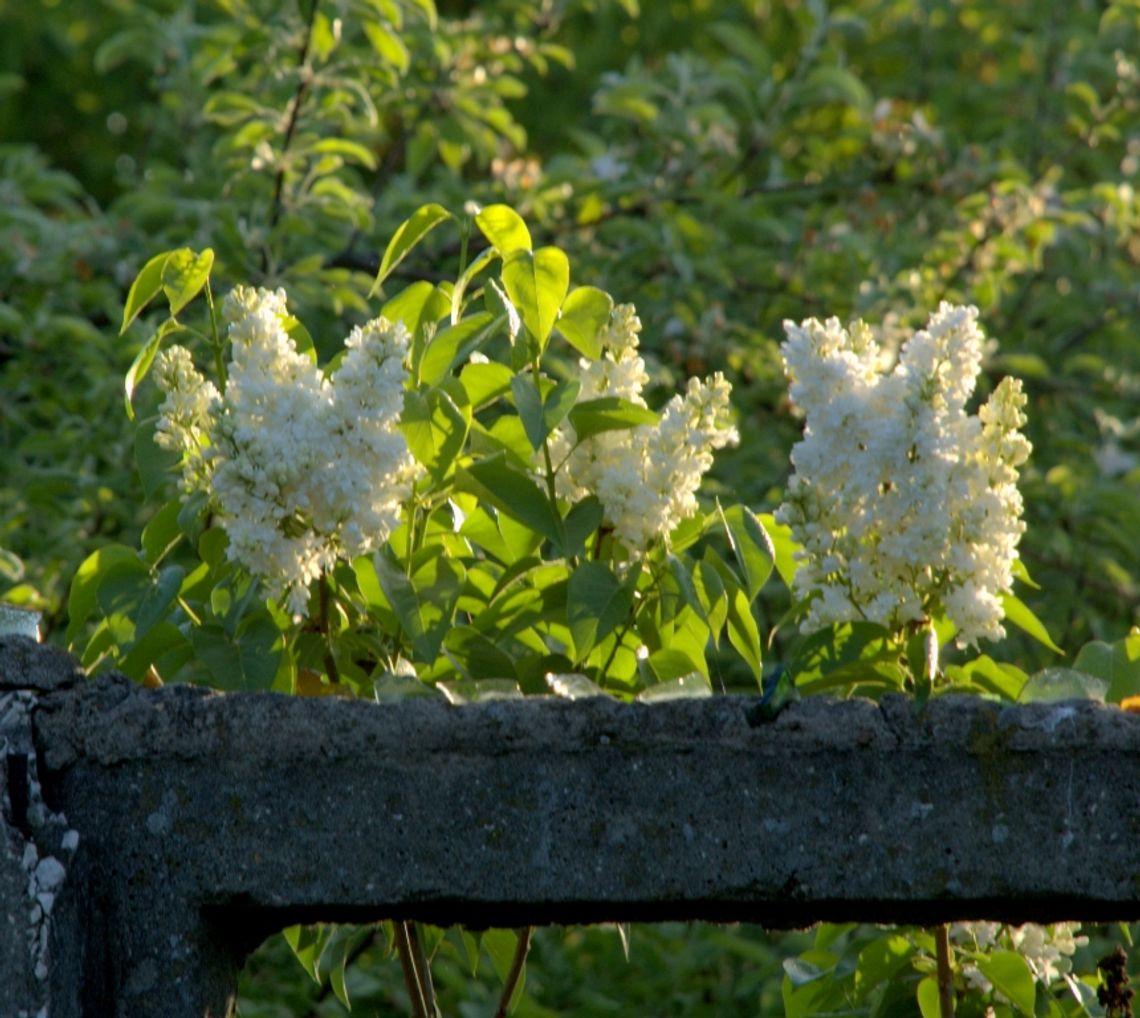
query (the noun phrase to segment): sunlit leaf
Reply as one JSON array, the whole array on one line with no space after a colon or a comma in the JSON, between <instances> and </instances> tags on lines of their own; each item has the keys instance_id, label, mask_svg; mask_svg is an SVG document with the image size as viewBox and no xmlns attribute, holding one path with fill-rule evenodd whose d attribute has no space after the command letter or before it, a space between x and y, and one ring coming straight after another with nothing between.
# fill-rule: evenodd
<instances>
[{"instance_id":1,"label":"sunlit leaf","mask_svg":"<svg viewBox=\"0 0 1140 1018\"><path fill-rule=\"evenodd\" d=\"M422 383L429 386L434 385L447 375L456 364L461 363L493 333L496 326L492 315L487 312L480 312L469 317L452 326L441 329L427 344L419 364L419 376Z\"/></svg>"},{"instance_id":2,"label":"sunlit leaf","mask_svg":"<svg viewBox=\"0 0 1140 1018\"><path fill-rule=\"evenodd\" d=\"M370 291L370 296L376 292L391 273L415 246L434 228L444 221L454 218L451 213L437 203L428 203L418 209L398 227L389 242L382 258L378 273Z\"/></svg>"},{"instance_id":3,"label":"sunlit leaf","mask_svg":"<svg viewBox=\"0 0 1140 1018\"><path fill-rule=\"evenodd\" d=\"M570 411L568 417L578 439L582 440L606 431L628 429L637 426L656 423L659 418L656 412L618 397L601 397L577 403Z\"/></svg>"},{"instance_id":4,"label":"sunlit leaf","mask_svg":"<svg viewBox=\"0 0 1140 1018\"><path fill-rule=\"evenodd\" d=\"M496 204L482 208L475 218L475 223L488 241L502 258L518 250L530 251L532 247L531 236L522 218L508 205Z\"/></svg>"},{"instance_id":5,"label":"sunlit leaf","mask_svg":"<svg viewBox=\"0 0 1140 1018\"><path fill-rule=\"evenodd\" d=\"M364 19L363 28L374 50L383 61L391 66L400 74L406 73L410 66L410 54L399 34L380 21Z\"/></svg>"},{"instance_id":6,"label":"sunlit leaf","mask_svg":"<svg viewBox=\"0 0 1140 1018\"><path fill-rule=\"evenodd\" d=\"M1023 601L1012 594L1004 594L1002 598L1002 605L1006 621L1020 629L1036 640L1056 653L1063 654L1063 650L1053 642L1044 625Z\"/></svg>"},{"instance_id":7,"label":"sunlit leaf","mask_svg":"<svg viewBox=\"0 0 1140 1018\"><path fill-rule=\"evenodd\" d=\"M459 489L468 491L557 544L561 542L561 521L547 497L527 474L510 466L501 457L473 463L457 472L456 482Z\"/></svg>"},{"instance_id":8,"label":"sunlit leaf","mask_svg":"<svg viewBox=\"0 0 1140 1018\"><path fill-rule=\"evenodd\" d=\"M168 251L154 256L148 260L131 285L125 305L120 332L120 336L148 304L162 290L164 269L167 261L176 252Z\"/></svg>"},{"instance_id":9,"label":"sunlit leaf","mask_svg":"<svg viewBox=\"0 0 1140 1018\"><path fill-rule=\"evenodd\" d=\"M1004 996L1024 1015L1033 1016L1035 1012L1036 996L1036 984L1032 973L1024 957L1016 952L1004 950L996 950L978 959L977 966L984 976L993 984L995 989Z\"/></svg>"},{"instance_id":10,"label":"sunlit leaf","mask_svg":"<svg viewBox=\"0 0 1140 1018\"><path fill-rule=\"evenodd\" d=\"M98 605L98 592L100 584L115 566L125 562L133 562L146 569L135 549L124 545L112 544L103 547L90 554L79 567L72 581L68 601L68 613L69 623L66 634L67 641L72 647L80 631Z\"/></svg>"},{"instance_id":11,"label":"sunlit leaf","mask_svg":"<svg viewBox=\"0 0 1140 1018\"><path fill-rule=\"evenodd\" d=\"M916 990L916 996L921 1018L944 1018L941 1010L939 989L936 978L932 976L927 976L920 981Z\"/></svg>"},{"instance_id":12,"label":"sunlit leaf","mask_svg":"<svg viewBox=\"0 0 1140 1018\"><path fill-rule=\"evenodd\" d=\"M505 257L502 272L503 283L512 302L518 310L528 330L542 348L548 339L569 286L569 263L565 254L556 247L544 247L533 253L526 250L516 250Z\"/></svg>"},{"instance_id":13,"label":"sunlit leaf","mask_svg":"<svg viewBox=\"0 0 1140 1018\"><path fill-rule=\"evenodd\" d=\"M214 251L208 248L197 254L187 247L170 253L162 268L161 276L163 290L169 302L171 316L175 316L206 286L214 261Z\"/></svg>"},{"instance_id":14,"label":"sunlit leaf","mask_svg":"<svg viewBox=\"0 0 1140 1018\"><path fill-rule=\"evenodd\" d=\"M570 292L563 303L557 323L557 329L580 353L593 360L601 356L602 350L599 334L603 326L608 323L614 304L610 295L599 289L591 286L581 286Z\"/></svg>"},{"instance_id":15,"label":"sunlit leaf","mask_svg":"<svg viewBox=\"0 0 1140 1018\"><path fill-rule=\"evenodd\" d=\"M745 505L734 505L722 511L722 517L731 548L746 583L746 591L750 600L754 600L772 573L776 557L774 544L759 519Z\"/></svg>"}]
</instances>

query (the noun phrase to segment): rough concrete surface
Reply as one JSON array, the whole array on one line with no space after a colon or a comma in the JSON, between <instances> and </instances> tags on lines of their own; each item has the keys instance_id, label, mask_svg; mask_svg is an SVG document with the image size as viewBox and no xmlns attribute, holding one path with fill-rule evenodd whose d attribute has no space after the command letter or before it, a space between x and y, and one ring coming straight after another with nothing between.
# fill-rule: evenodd
<instances>
[{"instance_id":1,"label":"rough concrete surface","mask_svg":"<svg viewBox=\"0 0 1140 1018\"><path fill-rule=\"evenodd\" d=\"M69 967L65 986L52 975L53 1015L228 1015L240 961L266 934L296 921L413 918L475 927L677 918L755 921L776 927L805 925L820 919L931 923L954 919L1140 919L1140 717L1087 701L1007 707L973 698L937 698L919 713L907 700L796 703L768 723L757 719L751 699L731 697L625 705L605 699L503 701L460 707L429 699L387 704L253 694L220 695L182 687L149 692L112 677L39 695L33 722L44 798L80 835L61 900L77 941L52 964Z\"/></svg>"}]
</instances>

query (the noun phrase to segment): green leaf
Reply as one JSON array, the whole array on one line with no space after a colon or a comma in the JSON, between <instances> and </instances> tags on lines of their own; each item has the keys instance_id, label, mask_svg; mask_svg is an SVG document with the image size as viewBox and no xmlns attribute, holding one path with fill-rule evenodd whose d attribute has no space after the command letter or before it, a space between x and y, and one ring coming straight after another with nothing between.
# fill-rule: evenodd
<instances>
[{"instance_id":1,"label":"green leaf","mask_svg":"<svg viewBox=\"0 0 1140 1018\"><path fill-rule=\"evenodd\" d=\"M511 388L517 410L525 432L533 450L538 450L549 433L544 429L541 396L530 372L516 375L512 378Z\"/></svg>"},{"instance_id":2,"label":"green leaf","mask_svg":"<svg viewBox=\"0 0 1140 1018\"><path fill-rule=\"evenodd\" d=\"M1006 620L1057 654L1064 654L1063 650L1054 643L1043 624L1024 602L1012 594L1004 594L1002 598L1002 605Z\"/></svg>"},{"instance_id":3,"label":"green leaf","mask_svg":"<svg viewBox=\"0 0 1140 1018\"><path fill-rule=\"evenodd\" d=\"M124 381L124 403L128 419L134 420L133 395L134 391L147 375L152 365L163 340L173 332L182 331L180 324L175 319L171 318L166 320L141 349L134 359L127 372Z\"/></svg>"},{"instance_id":4,"label":"green leaf","mask_svg":"<svg viewBox=\"0 0 1140 1018\"><path fill-rule=\"evenodd\" d=\"M456 484L458 488L470 492L559 546L562 540L561 520L548 498L528 475L510 466L500 456L474 463L457 471Z\"/></svg>"},{"instance_id":5,"label":"green leaf","mask_svg":"<svg viewBox=\"0 0 1140 1018\"><path fill-rule=\"evenodd\" d=\"M606 562L588 561L574 570L569 579L567 590L567 619L576 657L580 661L585 659L596 644L629 618L633 600L633 584L619 581Z\"/></svg>"},{"instance_id":6,"label":"green leaf","mask_svg":"<svg viewBox=\"0 0 1140 1018\"><path fill-rule=\"evenodd\" d=\"M178 524L178 516L181 506L180 499L175 499L164 504L144 527L141 537L141 547L148 565L155 566L175 546L184 538Z\"/></svg>"},{"instance_id":7,"label":"green leaf","mask_svg":"<svg viewBox=\"0 0 1140 1018\"><path fill-rule=\"evenodd\" d=\"M1011 572L1014 577L1034 590L1040 590L1041 586L1033 580L1023 559L1017 558L1012 562Z\"/></svg>"},{"instance_id":8,"label":"green leaf","mask_svg":"<svg viewBox=\"0 0 1140 1018\"><path fill-rule=\"evenodd\" d=\"M552 330L569 285L569 263L565 254L556 247L544 247L533 253L523 250L517 250L505 257L502 272L503 283L512 302L518 310L523 322L540 347L544 347Z\"/></svg>"},{"instance_id":9,"label":"green leaf","mask_svg":"<svg viewBox=\"0 0 1140 1018\"><path fill-rule=\"evenodd\" d=\"M473 279L487 267L495 258L499 257L495 249L489 248L473 259L456 282L450 298L450 312L453 323L459 321L462 315L464 298L468 287ZM495 308L486 308L488 312L498 317L499 313ZM518 330L512 329L512 340L514 333Z\"/></svg>"},{"instance_id":10,"label":"green leaf","mask_svg":"<svg viewBox=\"0 0 1140 1018\"><path fill-rule=\"evenodd\" d=\"M775 554L775 566L776 570L787 587L791 588L793 579L798 566L795 555L800 546L794 541L791 528L784 524L777 522L772 513L764 513L757 517L771 541Z\"/></svg>"},{"instance_id":11,"label":"green leaf","mask_svg":"<svg viewBox=\"0 0 1140 1018\"><path fill-rule=\"evenodd\" d=\"M564 555L571 556L580 553L588 537L595 532L604 520L604 508L596 496L590 495L575 503L564 519L565 543L562 551Z\"/></svg>"},{"instance_id":12,"label":"green leaf","mask_svg":"<svg viewBox=\"0 0 1140 1018\"><path fill-rule=\"evenodd\" d=\"M381 314L390 320L402 322L413 336L418 333L426 315L430 321L438 320L432 316L434 299L437 289L429 282L421 280L412 284L386 302L381 309Z\"/></svg>"},{"instance_id":13,"label":"green leaf","mask_svg":"<svg viewBox=\"0 0 1140 1018\"><path fill-rule=\"evenodd\" d=\"M150 571L140 557L136 555L114 563L106 570L99 583L96 595L99 608L104 617L121 614L133 620L137 613L138 607L144 598L150 585Z\"/></svg>"},{"instance_id":14,"label":"green leaf","mask_svg":"<svg viewBox=\"0 0 1140 1018\"><path fill-rule=\"evenodd\" d=\"M160 572L157 579L144 596L137 609L135 616L136 640L140 638L158 622L166 620L172 609L180 592L185 573L184 569L176 564L165 566Z\"/></svg>"},{"instance_id":15,"label":"green leaf","mask_svg":"<svg viewBox=\"0 0 1140 1018\"><path fill-rule=\"evenodd\" d=\"M423 559L410 577L383 553L375 555L372 560L380 586L410 642L417 658L424 663L434 663L451 622L462 581L462 567L446 557L439 545L422 550Z\"/></svg>"},{"instance_id":16,"label":"green leaf","mask_svg":"<svg viewBox=\"0 0 1140 1018\"><path fill-rule=\"evenodd\" d=\"M579 441L606 431L629 429L637 426L657 423L659 416L656 412L617 397L602 397L577 403L567 415Z\"/></svg>"},{"instance_id":17,"label":"green leaf","mask_svg":"<svg viewBox=\"0 0 1140 1018\"><path fill-rule=\"evenodd\" d=\"M856 622L827 626L807 636L796 651L790 666L799 686L806 692L815 691L812 683L850 665L852 669L867 668L874 664L897 662L899 650L890 640L890 634L883 626L865 622Z\"/></svg>"},{"instance_id":18,"label":"green leaf","mask_svg":"<svg viewBox=\"0 0 1140 1018\"><path fill-rule=\"evenodd\" d=\"M1140 695L1140 634L1133 634L1111 644L1100 641L1090 642L1081 648L1073 665L1074 669L1099 678L1108 683L1106 701L1117 704L1127 697Z\"/></svg>"},{"instance_id":19,"label":"green leaf","mask_svg":"<svg viewBox=\"0 0 1140 1018\"><path fill-rule=\"evenodd\" d=\"M807 77L802 94L805 99L811 99L817 102L837 102L846 103L862 113L869 112L873 104L873 98L867 86L857 77L846 69L836 65L825 65L821 64L811 70Z\"/></svg>"},{"instance_id":20,"label":"green leaf","mask_svg":"<svg viewBox=\"0 0 1140 1018\"><path fill-rule=\"evenodd\" d=\"M329 971L330 983L337 999L347 1010L351 1011L351 1005L345 979L346 966L348 958L347 953L343 953Z\"/></svg>"},{"instance_id":21,"label":"green leaf","mask_svg":"<svg viewBox=\"0 0 1140 1018\"><path fill-rule=\"evenodd\" d=\"M132 680L141 682L153 666L162 676L176 671L193 659L193 649L189 640L179 627L171 622L159 622L139 636L137 630L135 639L129 650L115 665Z\"/></svg>"},{"instance_id":22,"label":"green leaf","mask_svg":"<svg viewBox=\"0 0 1140 1018\"><path fill-rule=\"evenodd\" d=\"M502 204L495 204L484 208L475 216L475 223L491 245L503 259L516 250L530 251L532 247L531 236L522 218L509 206Z\"/></svg>"},{"instance_id":23,"label":"green leaf","mask_svg":"<svg viewBox=\"0 0 1140 1018\"><path fill-rule=\"evenodd\" d=\"M859 954L855 972L855 991L858 996L863 997L881 983L893 977L915 953L914 945L903 935L894 933L876 938L864 947Z\"/></svg>"},{"instance_id":24,"label":"green leaf","mask_svg":"<svg viewBox=\"0 0 1140 1018\"><path fill-rule=\"evenodd\" d=\"M471 422L470 407L459 407L446 390L441 388L432 390L425 395L415 390L405 393L403 409L399 426L414 457L436 477L444 477L463 448Z\"/></svg>"},{"instance_id":25,"label":"green leaf","mask_svg":"<svg viewBox=\"0 0 1140 1018\"><path fill-rule=\"evenodd\" d=\"M163 266L161 276L163 290L169 302L171 317L175 316L201 291L208 281L214 258L214 251L208 248L197 254L187 247L171 252Z\"/></svg>"},{"instance_id":26,"label":"green leaf","mask_svg":"<svg viewBox=\"0 0 1140 1018\"><path fill-rule=\"evenodd\" d=\"M454 365L463 361L494 333L500 325L489 312L479 312L453 325L440 330L427 345L419 364L419 379L425 385L434 386L449 374Z\"/></svg>"},{"instance_id":27,"label":"green leaf","mask_svg":"<svg viewBox=\"0 0 1140 1018\"><path fill-rule=\"evenodd\" d=\"M581 387L580 379L574 378L560 382L549 391L544 398L542 412L543 426L548 434L560 425L566 418L574 406Z\"/></svg>"},{"instance_id":28,"label":"green leaf","mask_svg":"<svg viewBox=\"0 0 1140 1018\"><path fill-rule=\"evenodd\" d=\"M729 543L746 583L746 591L750 601L754 600L772 573L776 557L775 548L762 523L745 505L734 505L720 512Z\"/></svg>"},{"instance_id":29,"label":"green leaf","mask_svg":"<svg viewBox=\"0 0 1140 1018\"><path fill-rule=\"evenodd\" d=\"M514 373L506 365L495 362L486 363L467 363L460 372L460 381L466 391L471 405L478 409L493 401L507 392L510 388Z\"/></svg>"},{"instance_id":30,"label":"green leaf","mask_svg":"<svg viewBox=\"0 0 1140 1018\"><path fill-rule=\"evenodd\" d=\"M135 562L145 568L134 548L123 545L113 544L99 549L89 555L79 567L72 581L68 601L69 623L66 632L66 638L69 646L74 647L74 642L80 630L97 608L99 585L112 569L124 562Z\"/></svg>"},{"instance_id":31,"label":"green leaf","mask_svg":"<svg viewBox=\"0 0 1140 1018\"><path fill-rule=\"evenodd\" d=\"M319 140L309 147L306 151L313 154L342 156L371 170L376 168L377 162L375 153L364 145L346 138L334 137L327 137Z\"/></svg>"},{"instance_id":32,"label":"green leaf","mask_svg":"<svg viewBox=\"0 0 1140 1018\"><path fill-rule=\"evenodd\" d=\"M588 358L595 360L603 354L599 333L609 321L614 304L612 297L600 289L590 286L576 287L564 300L557 323L558 330L574 348Z\"/></svg>"},{"instance_id":33,"label":"green leaf","mask_svg":"<svg viewBox=\"0 0 1140 1018\"><path fill-rule=\"evenodd\" d=\"M168 250L149 259L137 276L131 286L124 309L123 319L119 334L122 335L146 306L162 290L164 269L167 261L175 252Z\"/></svg>"},{"instance_id":34,"label":"green leaf","mask_svg":"<svg viewBox=\"0 0 1140 1018\"><path fill-rule=\"evenodd\" d=\"M329 936L327 927L319 926L305 926L295 925L284 930L282 935L292 950L298 962L310 977L319 984L321 983L319 972L319 960Z\"/></svg>"},{"instance_id":35,"label":"green leaf","mask_svg":"<svg viewBox=\"0 0 1140 1018\"><path fill-rule=\"evenodd\" d=\"M401 75L405 74L410 66L410 53L398 34L381 22L370 20L364 20L363 25L364 31L377 55L387 64L391 66Z\"/></svg>"},{"instance_id":36,"label":"green leaf","mask_svg":"<svg viewBox=\"0 0 1140 1018\"><path fill-rule=\"evenodd\" d=\"M153 439L158 418L148 418L137 426L134 437L134 452L136 467L139 473L144 495L148 500L169 487L180 460L180 456L177 452L161 448Z\"/></svg>"},{"instance_id":37,"label":"green leaf","mask_svg":"<svg viewBox=\"0 0 1140 1018\"><path fill-rule=\"evenodd\" d=\"M728 598L724 583L713 563L702 559L691 574L693 588L702 607L704 620L710 629L714 645L719 646L719 636L728 616Z\"/></svg>"},{"instance_id":38,"label":"green leaf","mask_svg":"<svg viewBox=\"0 0 1140 1018\"><path fill-rule=\"evenodd\" d=\"M977 960L978 969L994 985L995 989L1008 999L1021 1013L1032 1017L1035 1013L1036 987L1033 975L1025 959L1017 952L998 950Z\"/></svg>"},{"instance_id":39,"label":"green leaf","mask_svg":"<svg viewBox=\"0 0 1140 1018\"><path fill-rule=\"evenodd\" d=\"M566 417L573 406L580 388L580 381L576 379L564 381L552 387L542 399L531 374L527 373L514 376L511 385L516 405L528 439L533 449L539 450L549 435Z\"/></svg>"},{"instance_id":40,"label":"green leaf","mask_svg":"<svg viewBox=\"0 0 1140 1018\"><path fill-rule=\"evenodd\" d=\"M702 663L695 660L687 653L674 647L667 646L654 651L645 659L643 673L646 668L656 683L672 682L694 676L711 692L707 679L703 674ZM683 695L695 695L691 691Z\"/></svg>"},{"instance_id":41,"label":"green leaf","mask_svg":"<svg viewBox=\"0 0 1140 1018\"><path fill-rule=\"evenodd\" d=\"M934 976L927 976L919 982L916 993L917 1001L922 1018L942 1018L939 992L937 980Z\"/></svg>"},{"instance_id":42,"label":"green leaf","mask_svg":"<svg viewBox=\"0 0 1140 1018\"><path fill-rule=\"evenodd\" d=\"M757 624L751 610L751 602L743 589L736 588L729 591L727 601L727 611L728 634L730 642L752 670L758 684L762 678L762 647Z\"/></svg>"},{"instance_id":43,"label":"green leaf","mask_svg":"<svg viewBox=\"0 0 1140 1018\"><path fill-rule=\"evenodd\" d=\"M517 676L512 657L497 646L489 636L471 626L457 625L450 629L444 641L444 651L452 662L462 671L466 678L474 680L489 679L509 679L516 682Z\"/></svg>"},{"instance_id":44,"label":"green leaf","mask_svg":"<svg viewBox=\"0 0 1140 1018\"><path fill-rule=\"evenodd\" d=\"M1026 673L1015 666L1009 664L996 662L987 655L980 655L973 660L960 665L952 665L946 668L946 675L956 683L964 681L1010 701L1017 701L1027 679Z\"/></svg>"},{"instance_id":45,"label":"green leaf","mask_svg":"<svg viewBox=\"0 0 1140 1018\"><path fill-rule=\"evenodd\" d=\"M437 203L428 203L418 209L398 227L388 244L383 256L377 276L369 293L370 297L377 292L384 281L413 248L433 229L442 222L454 218L450 212Z\"/></svg>"},{"instance_id":46,"label":"green leaf","mask_svg":"<svg viewBox=\"0 0 1140 1018\"><path fill-rule=\"evenodd\" d=\"M190 634L196 658L205 665L210 675L212 686L229 691L264 691L270 688L276 675L283 648L282 634L266 611L262 610L249 615L238 628L236 635L230 635L222 624L210 623L193 628Z\"/></svg>"}]
</instances>

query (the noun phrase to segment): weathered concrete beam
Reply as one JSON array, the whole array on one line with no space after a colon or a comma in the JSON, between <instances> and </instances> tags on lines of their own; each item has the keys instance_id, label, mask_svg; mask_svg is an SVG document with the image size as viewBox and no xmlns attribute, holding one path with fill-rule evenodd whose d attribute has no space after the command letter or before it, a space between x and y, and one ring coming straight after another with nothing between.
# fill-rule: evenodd
<instances>
[{"instance_id":1,"label":"weathered concrete beam","mask_svg":"<svg viewBox=\"0 0 1140 1018\"><path fill-rule=\"evenodd\" d=\"M1140 717L1088 702L1008 707L976 699L944 697L917 714L909 701L798 702L770 722L759 719L753 699L730 697L627 706L603 699L503 701L459 708L429 699L390 705L258 695L218 695L184 687L149 692L110 677L39 695L32 718L45 806L80 834L61 901L77 929L53 938L74 988L52 981L53 1015L90 1014L193 1016L227 1014L243 955L270 932L297 921L408 918L476 927L660 919L751 920L773 927L801 926L820 920L925 923L967 918L1050 921L1140 919Z\"/></svg>"}]
</instances>

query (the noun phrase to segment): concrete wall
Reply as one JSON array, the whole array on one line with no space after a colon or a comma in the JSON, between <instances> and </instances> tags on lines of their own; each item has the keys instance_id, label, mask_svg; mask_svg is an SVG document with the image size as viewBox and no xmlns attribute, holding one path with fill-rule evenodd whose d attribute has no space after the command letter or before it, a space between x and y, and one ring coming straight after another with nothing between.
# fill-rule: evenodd
<instances>
[{"instance_id":1,"label":"concrete wall","mask_svg":"<svg viewBox=\"0 0 1140 1018\"><path fill-rule=\"evenodd\" d=\"M920 713L907 701L801 702L764 722L746 697L681 700L652 705L542 699L454 707L432 699L393 704L210 693L185 687L145 691L118 677L80 682L69 660L26 641L0 641L0 694L19 707L37 788L28 795L41 825L22 824L8 794L0 888L13 930L26 923L43 859L55 894L48 924L25 936L26 953L0 949L0 983L29 987L17 1006L0 999L0 1014L34 1013L50 999L51 1015L218 1016L229 1014L240 962L266 934L296 921L408 918L476 927L676 918L757 921L777 928L827 920L931 923L964 918L1044 921L1140 919L1140 717L1087 702L1007 707L966 697L934 700Z\"/></svg>"}]
</instances>

